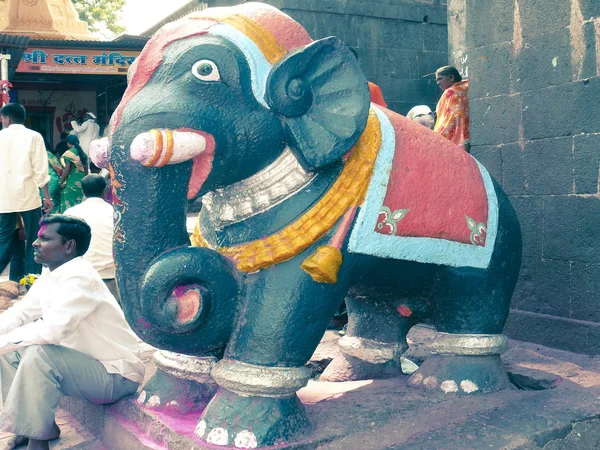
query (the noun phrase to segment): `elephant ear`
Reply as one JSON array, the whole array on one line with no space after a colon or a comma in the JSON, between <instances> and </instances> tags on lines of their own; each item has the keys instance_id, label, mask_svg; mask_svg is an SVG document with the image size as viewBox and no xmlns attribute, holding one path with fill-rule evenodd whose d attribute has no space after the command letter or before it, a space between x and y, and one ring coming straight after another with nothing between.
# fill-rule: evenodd
<instances>
[{"instance_id":1,"label":"elephant ear","mask_svg":"<svg viewBox=\"0 0 600 450\"><path fill-rule=\"evenodd\" d=\"M367 81L356 57L342 41L335 37L328 37L295 50L289 53L273 67L267 80L266 99L270 108L282 117L287 138L287 143L308 170L318 169L339 159L352 148L365 128L369 114L370 96Z\"/></svg>"}]
</instances>

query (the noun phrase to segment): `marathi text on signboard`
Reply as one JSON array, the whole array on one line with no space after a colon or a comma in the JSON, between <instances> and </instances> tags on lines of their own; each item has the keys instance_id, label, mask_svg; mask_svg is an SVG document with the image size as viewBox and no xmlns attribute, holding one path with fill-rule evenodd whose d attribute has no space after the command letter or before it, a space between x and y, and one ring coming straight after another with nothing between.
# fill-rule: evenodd
<instances>
[{"instance_id":1,"label":"marathi text on signboard","mask_svg":"<svg viewBox=\"0 0 600 450\"><path fill-rule=\"evenodd\" d=\"M16 72L46 73L100 74L98 75L117 74L126 75L129 67L138 55L140 51L111 51L71 49L28 49L23 55Z\"/></svg>"}]
</instances>

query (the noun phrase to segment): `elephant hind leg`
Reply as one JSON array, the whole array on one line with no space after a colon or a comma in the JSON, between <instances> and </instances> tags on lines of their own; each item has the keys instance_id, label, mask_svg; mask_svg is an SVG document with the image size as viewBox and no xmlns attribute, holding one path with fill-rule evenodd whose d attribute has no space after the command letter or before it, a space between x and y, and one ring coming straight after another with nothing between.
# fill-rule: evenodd
<instances>
[{"instance_id":1,"label":"elephant hind leg","mask_svg":"<svg viewBox=\"0 0 600 450\"><path fill-rule=\"evenodd\" d=\"M346 299L348 311L348 327L346 335L339 340L340 353L328 366L319 379L325 381L343 381L390 378L401 374L400 357L408 348L406 336L411 327L424 317L424 302L415 302L408 304L404 301L383 297L377 299L371 298L363 298L351 292Z\"/></svg>"},{"instance_id":2,"label":"elephant hind leg","mask_svg":"<svg viewBox=\"0 0 600 450\"><path fill-rule=\"evenodd\" d=\"M509 313L510 302L518 275L520 263L520 235L517 224L512 224L513 234L507 232L505 219L504 230L499 233L490 266L486 269L444 267L436 280L435 299L432 304L437 334L431 347L435 354L427 359L409 380L409 385L429 389L440 389L446 393L470 394L492 392L512 387L499 355L507 348L508 339L501 333Z\"/></svg>"}]
</instances>

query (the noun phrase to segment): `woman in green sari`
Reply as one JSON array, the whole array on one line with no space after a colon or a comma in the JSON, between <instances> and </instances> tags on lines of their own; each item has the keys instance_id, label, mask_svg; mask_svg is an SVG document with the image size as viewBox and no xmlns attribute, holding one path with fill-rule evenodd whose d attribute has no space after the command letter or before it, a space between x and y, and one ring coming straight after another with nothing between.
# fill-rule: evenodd
<instances>
[{"instance_id":1,"label":"woman in green sari","mask_svg":"<svg viewBox=\"0 0 600 450\"><path fill-rule=\"evenodd\" d=\"M63 171L63 167L59 160L60 155L57 155L55 149L46 150L47 152L49 167L49 171L50 180L48 184L48 188L53 202L53 207L50 214L52 214L60 212L61 200L61 191L60 182Z\"/></svg>"},{"instance_id":2,"label":"woman in green sari","mask_svg":"<svg viewBox=\"0 0 600 450\"><path fill-rule=\"evenodd\" d=\"M63 154L61 158L61 162L64 167L60 182L62 188L60 205L60 212L62 213L67 209L82 202L83 196L81 181L87 174L87 156L79 144L79 139L74 135L69 135L66 140L68 148Z\"/></svg>"}]
</instances>

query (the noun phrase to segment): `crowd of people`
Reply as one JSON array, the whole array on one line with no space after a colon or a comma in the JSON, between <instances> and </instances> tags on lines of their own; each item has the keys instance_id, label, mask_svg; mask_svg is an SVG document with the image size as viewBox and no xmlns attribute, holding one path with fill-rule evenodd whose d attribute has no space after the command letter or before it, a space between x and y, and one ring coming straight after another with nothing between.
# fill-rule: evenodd
<instances>
[{"instance_id":1,"label":"crowd of people","mask_svg":"<svg viewBox=\"0 0 600 450\"><path fill-rule=\"evenodd\" d=\"M435 113L426 105L418 105L414 107L407 113L407 117L436 132L461 147L466 151L470 153L470 145L468 103L468 80L463 80L458 70L452 66L444 66L435 71L436 82L439 88L443 91L440 99L437 104Z\"/></svg>"},{"instance_id":2,"label":"crowd of people","mask_svg":"<svg viewBox=\"0 0 600 450\"><path fill-rule=\"evenodd\" d=\"M113 214L111 204L105 200L108 195L108 171L104 170L98 174L89 172L90 165L94 168L87 155L87 148L94 137L98 138L98 127L95 123L95 114L87 113L85 122L78 129L74 121L72 134L62 133L58 144L52 149L45 145L43 137L38 133L25 127L26 110L19 103L11 103L2 108L0 112L2 119L2 129L0 133L0 150L4 163L0 169L0 273L10 263L9 280L18 282L25 274L40 274L42 268L35 260L32 244L38 236L39 224L42 214L64 214L83 218L92 227L92 242L86 256L101 275L111 292L118 297L114 279L114 262L112 256L112 228ZM78 134L86 136L80 141ZM82 147L81 142L85 142L86 150Z\"/></svg>"},{"instance_id":3,"label":"crowd of people","mask_svg":"<svg viewBox=\"0 0 600 450\"><path fill-rule=\"evenodd\" d=\"M91 141L99 137L99 128L95 121L95 114L87 112L81 125L73 120L71 134L65 133L60 134L60 141L53 149L40 134L24 126L26 114L24 107L16 102L5 106L2 110L2 149L5 163L2 170L3 184L0 193L3 198L0 204L0 256L0 273L10 263L9 280L18 281L26 274L39 274L42 268L33 262L31 246L26 244L35 240L36 224L42 213L65 213L68 209L80 204L84 201L83 180L95 166L89 161L87 150ZM42 198L44 203L42 210L37 207ZM42 167L46 161L47 171Z\"/></svg>"},{"instance_id":4,"label":"crowd of people","mask_svg":"<svg viewBox=\"0 0 600 450\"><path fill-rule=\"evenodd\" d=\"M61 395L74 396L101 404L114 402L136 391L144 376L144 366L141 362L137 339L127 322L118 301L112 252L113 224L112 205L104 200L107 189L106 176L89 172L90 164L86 149L98 133L92 113L78 129L73 123L73 134L61 136L61 140L54 149L48 149L41 134L25 127L26 111L19 103L9 103L1 109L0 152L3 162L0 166L0 269L10 262L10 280L17 281L25 274L40 274L23 299L0 315L0 391L2 406L0 430L14 434L9 448L28 440L28 450L47 450L51 441L61 436L54 415Z\"/></svg>"}]
</instances>

